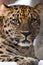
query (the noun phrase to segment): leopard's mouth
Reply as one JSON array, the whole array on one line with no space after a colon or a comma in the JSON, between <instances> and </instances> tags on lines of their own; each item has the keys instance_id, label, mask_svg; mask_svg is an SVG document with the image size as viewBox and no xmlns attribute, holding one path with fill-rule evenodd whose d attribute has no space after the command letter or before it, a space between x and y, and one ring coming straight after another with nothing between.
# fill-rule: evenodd
<instances>
[{"instance_id":1,"label":"leopard's mouth","mask_svg":"<svg viewBox=\"0 0 43 65\"><path fill-rule=\"evenodd\" d=\"M32 42L28 43L29 42L21 43L23 42L19 42L18 45L24 47L28 46L28 47L32 45Z\"/></svg>"},{"instance_id":2,"label":"leopard's mouth","mask_svg":"<svg viewBox=\"0 0 43 65\"><path fill-rule=\"evenodd\" d=\"M14 43L20 46L31 46L32 45L32 41L26 39L20 40L19 38L15 38L15 40L16 42Z\"/></svg>"},{"instance_id":3,"label":"leopard's mouth","mask_svg":"<svg viewBox=\"0 0 43 65\"><path fill-rule=\"evenodd\" d=\"M29 46L33 45L32 42L33 44L32 39L29 39L28 36L26 38L25 36L21 38L22 37L17 36L11 37L13 36L10 36L10 40L11 38L14 44L24 47L23 46L25 47L26 46L30 47Z\"/></svg>"}]
</instances>

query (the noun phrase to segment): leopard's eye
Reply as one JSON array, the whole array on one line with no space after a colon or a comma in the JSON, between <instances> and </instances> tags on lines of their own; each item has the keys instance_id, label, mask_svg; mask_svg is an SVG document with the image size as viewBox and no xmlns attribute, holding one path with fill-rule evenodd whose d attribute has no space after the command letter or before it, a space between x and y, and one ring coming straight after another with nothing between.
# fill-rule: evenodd
<instances>
[{"instance_id":1,"label":"leopard's eye","mask_svg":"<svg viewBox=\"0 0 43 65\"><path fill-rule=\"evenodd\" d=\"M38 21L35 19L31 19L31 23L34 23Z\"/></svg>"},{"instance_id":2,"label":"leopard's eye","mask_svg":"<svg viewBox=\"0 0 43 65\"><path fill-rule=\"evenodd\" d=\"M17 19L13 19L14 22L18 24L20 24L19 20Z\"/></svg>"},{"instance_id":3,"label":"leopard's eye","mask_svg":"<svg viewBox=\"0 0 43 65\"><path fill-rule=\"evenodd\" d=\"M14 22L18 23L18 19L13 19Z\"/></svg>"}]
</instances>

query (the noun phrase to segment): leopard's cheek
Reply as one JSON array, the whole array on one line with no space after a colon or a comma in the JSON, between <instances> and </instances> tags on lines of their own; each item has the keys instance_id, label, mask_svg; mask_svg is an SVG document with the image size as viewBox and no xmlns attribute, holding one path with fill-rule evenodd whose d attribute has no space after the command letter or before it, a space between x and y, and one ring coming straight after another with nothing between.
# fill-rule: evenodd
<instances>
[{"instance_id":1,"label":"leopard's cheek","mask_svg":"<svg viewBox=\"0 0 43 65\"><path fill-rule=\"evenodd\" d=\"M18 38L20 43L21 42L25 39L24 35L21 34L16 32L18 34L15 34L17 40Z\"/></svg>"},{"instance_id":2,"label":"leopard's cheek","mask_svg":"<svg viewBox=\"0 0 43 65\"><path fill-rule=\"evenodd\" d=\"M40 24L39 24L36 22L37 23L33 22L35 23L31 23L32 27L36 29L39 28L40 28Z\"/></svg>"},{"instance_id":3,"label":"leopard's cheek","mask_svg":"<svg viewBox=\"0 0 43 65\"><path fill-rule=\"evenodd\" d=\"M37 37L38 32L39 34L40 28L40 24L38 23L32 23L31 26L32 24L33 31Z\"/></svg>"},{"instance_id":4,"label":"leopard's cheek","mask_svg":"<svg viewBox=\"0 0 43 65\"><path fill-rule=\"evenodd\" d=\"M27 40L31 40L29 41L33 42L35 38L35 36L36 35L32 34L28 36L27 39Z\"/></svg>"}]
</instances>

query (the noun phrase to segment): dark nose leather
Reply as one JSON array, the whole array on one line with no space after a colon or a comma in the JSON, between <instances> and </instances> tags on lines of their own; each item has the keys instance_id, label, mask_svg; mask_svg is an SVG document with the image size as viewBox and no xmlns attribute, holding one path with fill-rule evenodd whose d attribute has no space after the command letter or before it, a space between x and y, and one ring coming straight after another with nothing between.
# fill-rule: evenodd
<instances>
[{"instance_id":1,"label":"dark nose leather","mask_svg":"<svg viewBox=\"0 0 43 65\"><path fill-rule=\"evenodd\" d=\"M20 32L25 36L25 40L23 40L23 42L28 41L26 42L31 42L27 40L27 36L31 34L31 33L27 31L22 31L24 32Z\"/></svg>"},{"instance_id":2,"label":"dark nose leather","mask_svg":"<svg viewBox=\"0 0 43 65\"><path fill-rule=\"evenodd\" d=\"M25 31L20 32L26 37L31 34L31 32Z\"/></svg>"}]
</instances>

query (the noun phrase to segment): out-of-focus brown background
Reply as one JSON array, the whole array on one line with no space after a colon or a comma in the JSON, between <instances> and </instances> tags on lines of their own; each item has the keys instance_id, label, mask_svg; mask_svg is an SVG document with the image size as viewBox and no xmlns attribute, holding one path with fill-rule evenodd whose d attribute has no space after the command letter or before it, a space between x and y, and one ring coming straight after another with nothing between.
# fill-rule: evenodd
<instances>
[{"instance_id":1,"label":"out-of-focus brown background","mask_svg":"<svg viewBox=\"0 0 43 65\"><path fill-rule=\"evenodd\" d=\"M0 0L0 6L2 3L6 3L6 4L10 3L10 0Z\"/></svg>"},{"instance_id":2,"label":"out-of-focus brown background","mask_svg":"<svg viewBox=\"0 0 43 65\"><path fill-rule=\"evenodd\" d=\"M17 0L0 0L0 6L2 3L7 4L13 3Z\"/></svg>"}]
</instances>

